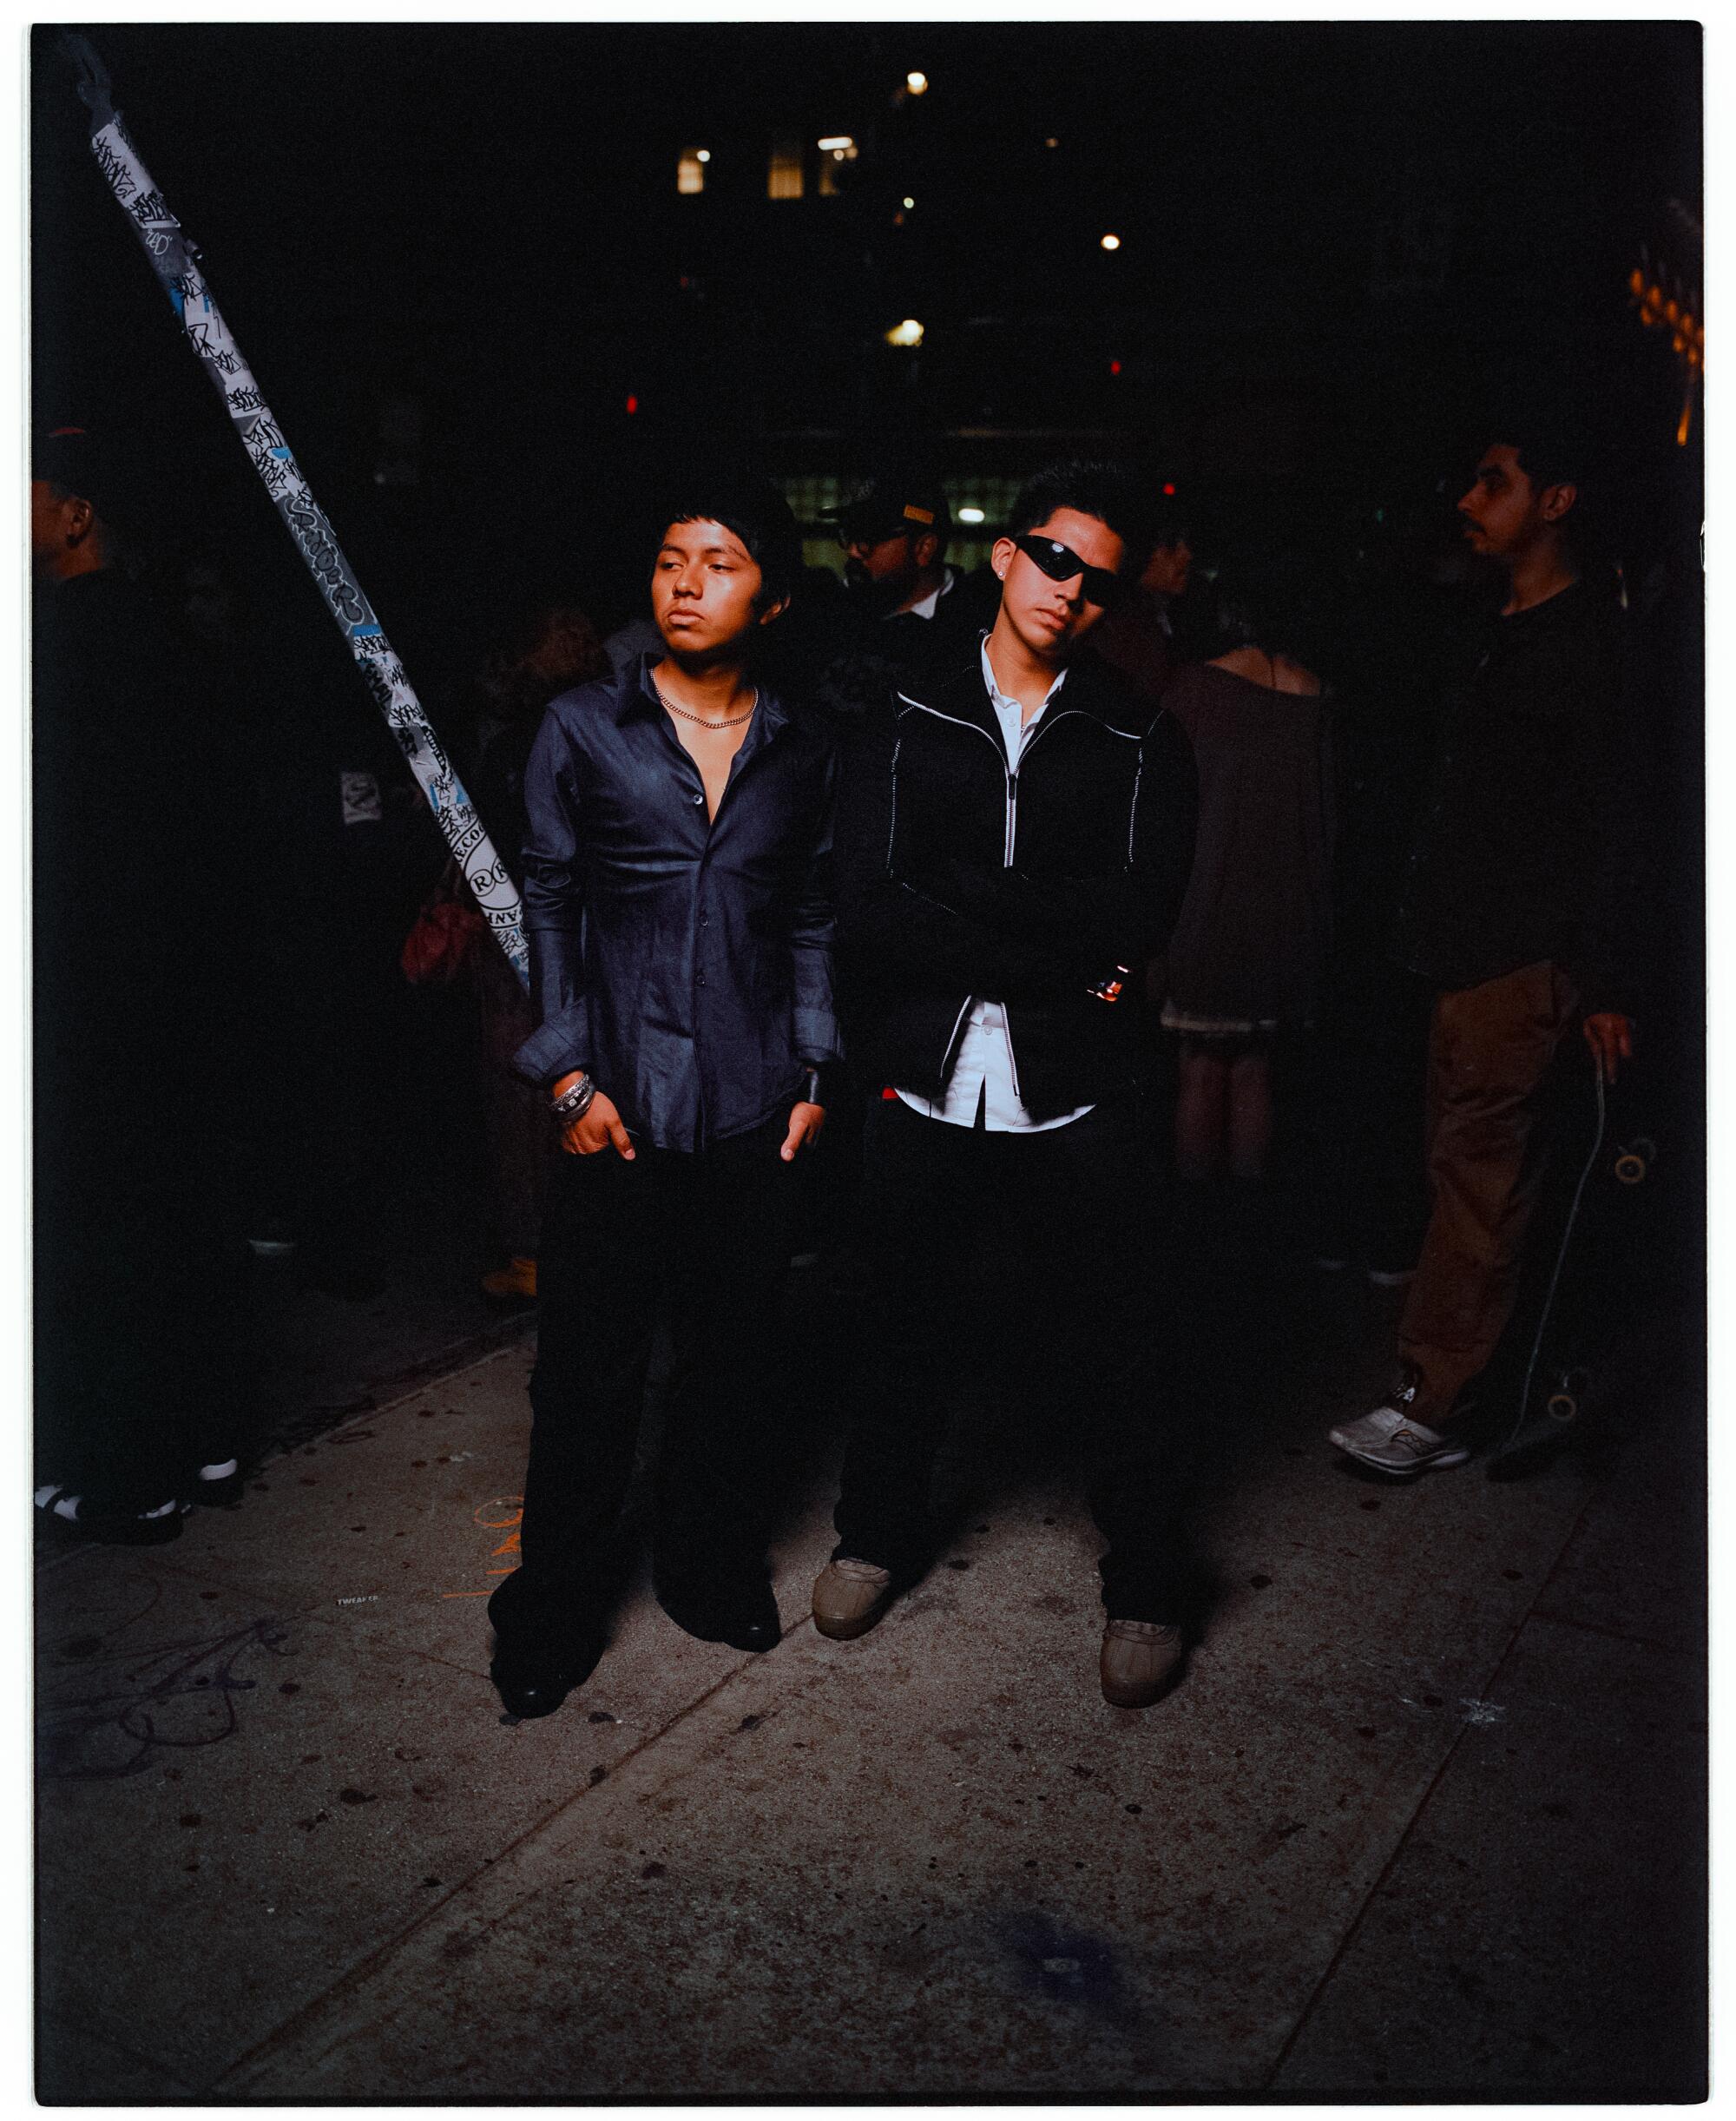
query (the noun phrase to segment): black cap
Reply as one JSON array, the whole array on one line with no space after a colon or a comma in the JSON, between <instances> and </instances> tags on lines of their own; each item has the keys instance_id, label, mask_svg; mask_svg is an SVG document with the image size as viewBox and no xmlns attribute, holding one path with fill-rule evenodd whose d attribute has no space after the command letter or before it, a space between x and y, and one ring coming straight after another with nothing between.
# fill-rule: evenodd
<instances>
[{"instance_id":1,"label":"black cap","mask_svg":"<svg viewBox=\"0 0 1736 2121\"><path fill-rule=\"evenodd\" d=\"M944 542L950 537L952 519L938 478L909 472L884 471L874 473L860 484L852 499L829 513L845 538L878 539L903 533L915 537L931 530Z\"/></svg>"}]
</instances>

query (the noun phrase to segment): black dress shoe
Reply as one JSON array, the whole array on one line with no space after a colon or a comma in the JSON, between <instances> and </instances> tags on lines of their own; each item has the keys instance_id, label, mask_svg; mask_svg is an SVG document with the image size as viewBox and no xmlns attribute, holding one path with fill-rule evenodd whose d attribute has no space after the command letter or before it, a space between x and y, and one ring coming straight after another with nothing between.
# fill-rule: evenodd
<instances>
[{"instance_id":1,"label":"black dress shoe","mask_svg":"<svg viewBox=\"0 0 1736 2121\"><path fill-rule=\"evenodd\" d=\"M489 1674L507 1713L523 1721L547 1716L559 1709L569 1692L588 1678L600 1660L604 1644L599 1639L589 1641L555 1658L497 1644Z\"/></svg>"},{"instance_id":2,"label":"black dress shoe","mask_svg":"<svg viewBox=\"0 0 1736 2121\"><path fill-rule=\"evenodd\" d=\"M655 1594L663 1610L683 1630L700 1640L723 1643L744 1651L759 1653L773 1650L782 1637L779 1616L769 1583L762 1578L733 1578L705 1584L656 1579Z\"/></svg>"}]
</instances>

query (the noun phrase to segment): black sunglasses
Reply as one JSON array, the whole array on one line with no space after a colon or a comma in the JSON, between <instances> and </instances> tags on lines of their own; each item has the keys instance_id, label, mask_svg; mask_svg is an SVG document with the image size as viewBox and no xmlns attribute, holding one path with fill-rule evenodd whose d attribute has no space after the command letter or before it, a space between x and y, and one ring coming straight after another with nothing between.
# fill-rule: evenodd
<instances>
[{"instance_id":1,"label":"black sunglasses","mask_svg":"<svg viewBox=\"0 0 1736 2121\"><path fill-rule=\"evenodd\" d=\"M1108 609L1119 596L1121 587L1121 577L1113 570L1088 566L1068 545L1049 537L1027 534L1013 537L1015 547L1032 561L1047 577L1061 583L1082 576L1082 593L1085 601L1101 609Z\"/></svg>"}]
</instances>

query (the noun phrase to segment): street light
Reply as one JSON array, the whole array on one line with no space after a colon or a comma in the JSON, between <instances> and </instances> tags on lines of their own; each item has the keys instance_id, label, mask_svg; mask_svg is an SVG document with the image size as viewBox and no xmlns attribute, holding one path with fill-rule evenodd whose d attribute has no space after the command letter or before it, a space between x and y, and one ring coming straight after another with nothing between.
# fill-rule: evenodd
<instances>
[{"instance_id":1,"label":"street light","mask_svg":"<svg viewBox=\"0 0 1736 2121\"><path fill-rule=\"evenodd\" d=\"M924 326L917 319L907 318L884 334L886 344L902 347L915 347L922 345L924 339Z\"/></svg>"},{"instance_id":2,"label":"street light","mask_svg":"<svg viewBox=\"0 0 1736 2121\"><path fill-rule=\"evenodd\" d=\"M1120 249L1121 239L1115 234L1105 234L1100 240L1101 248L1108 253Z\"/></svg>"},{"instance_id":3,"label":"street light","mask_svg":"<svg viewBox=\"0 0 1736 2121\"><path fill-rule=\"evenodd\" d=\"M927 76L920 71L912 70L907 74L905 86L911 95L918 96L925 93L929 85Z\"/></svg>"}]
</instances>

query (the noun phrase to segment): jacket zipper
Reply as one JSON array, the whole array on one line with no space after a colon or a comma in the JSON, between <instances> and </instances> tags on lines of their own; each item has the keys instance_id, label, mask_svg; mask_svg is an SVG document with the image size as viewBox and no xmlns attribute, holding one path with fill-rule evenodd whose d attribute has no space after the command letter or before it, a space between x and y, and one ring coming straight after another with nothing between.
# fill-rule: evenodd
<instances>
[{"instance_id":1,"label":"jacket zipper","mask_svg":"<svg viewBox=\"0 0 1736 2121\"><path fill-rule=\"evenodd\" d=\"M1077 715L1080 710L1069 708L1049 718L1022 748L1018 767L1009 765L1003 744L976 724L946 715L900 692L898 696L911 708L979 734L992 744L1002 764L1005 787L1005 813L1003 843L1003 869L1013 866L1016 840L1018 774L1026 754L1056 721ZM941 1078L944 1084L953 1064L963 1026L973 997L967 995L954 1024L943 1058ZM1022 1108L1023 1102L1009 1024L1003 1004L1003 1025L1015 1098ZM900 737L893 756L895 804L897 756L903 742Z\"/></svg>"}]
</instances>

